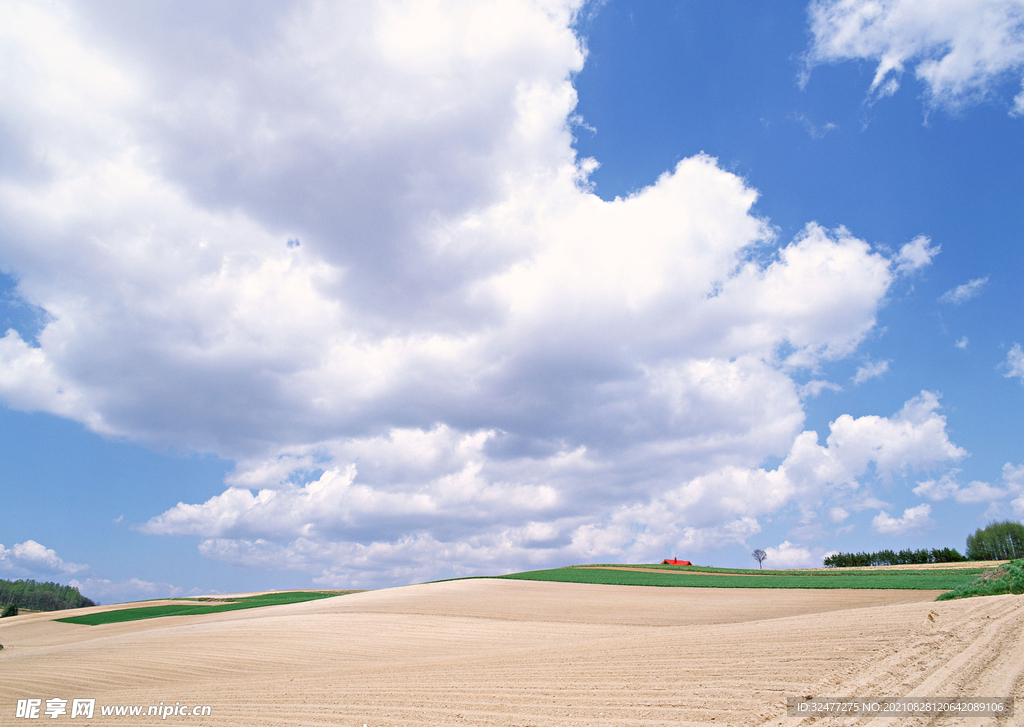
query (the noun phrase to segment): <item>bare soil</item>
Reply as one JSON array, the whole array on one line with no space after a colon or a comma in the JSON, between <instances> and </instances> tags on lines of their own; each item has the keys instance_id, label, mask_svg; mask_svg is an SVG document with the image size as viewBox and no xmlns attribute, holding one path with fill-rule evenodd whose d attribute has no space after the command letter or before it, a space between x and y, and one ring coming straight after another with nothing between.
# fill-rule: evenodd
<instances>
[{"instance_id":1,"label":"bare soil","mask_svg":"<svg viewBox=\"0 0 1024 727\"><path fill-rule=\"evenodd\" d=\"M290 726L481 725L556 727L572 725L791 725L802 720L784 717L787 696L1024 696L1024 596L997 596L935 603L937 592L889 591L658 588L484 579L411 586L258 609L94 626L55 623L53 613L11 617L0 623L0 725L13 724L18 698L96 698L97 705L210 704L213 716L167 719L205 725ZM94 724L159 724L157 717L98 719ZM806 723L854 724L850 718L830 718ZM1024 699L1017 714L1004 724L1024 724ZM917 717L901 717L900 727L923 724ZM936 724L983 723L942 718Z\"/></svg>"}]
</instances>

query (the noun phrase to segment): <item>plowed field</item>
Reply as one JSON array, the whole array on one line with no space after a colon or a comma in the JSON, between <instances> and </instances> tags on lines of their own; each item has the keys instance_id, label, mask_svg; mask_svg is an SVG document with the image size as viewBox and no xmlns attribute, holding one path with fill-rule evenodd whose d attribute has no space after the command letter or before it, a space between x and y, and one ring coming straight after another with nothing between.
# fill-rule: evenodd
<instances>
[{"instance_id":1,"label":"plowed field","mask_svg":"<svg viewBox=\"0 0 1024 727\"><path fill-rule=\"evenodd\" d=\"M1024 696L1024 596L1001 596L934 603L935 592L659 588L483 579L419 585L253 610L90 626L53 622L54 614L30 614L0 622L0 724L24 724L14 716L17 699L63 697L97 699L94 724L296 725L529 725L559 727L574 725L798 724L798 718L785 718L785 699L792 696ZM100 706L160 704L211 705L211 717L100 717ZM853 724L851 719L807 720L807 724ZM900 717L899 726L929 723L914 717ZM1023 724L1024 700L1010 723ZM939 724L962 724L963 720L941 718Z\"/></svg>"}]
</instances>

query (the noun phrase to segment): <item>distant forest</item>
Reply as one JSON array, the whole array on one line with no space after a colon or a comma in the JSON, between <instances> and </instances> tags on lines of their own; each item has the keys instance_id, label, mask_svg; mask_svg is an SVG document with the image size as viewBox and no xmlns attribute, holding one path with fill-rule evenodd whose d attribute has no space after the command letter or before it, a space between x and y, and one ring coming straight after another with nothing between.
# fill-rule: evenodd
<instances>
[{"instance_id":1,"label":"distant forest","mask_svg":"<svg viewBox=\"0 0 1024 727\"><path fill-rule=\"evenodd\" d=\"M992 522L984 528L979 529L972 535L967 537L967 556L972 560L1003 560L1024 558L1024 525L1018 522L1010 521Z\"/></svg>"},{"instance_id":2,"label":"distant forest","mask_svg":"<svg viewBox=\"0 0 1024 727\"><path fill-rule=\"evenodd\" d=\"M824 559L825 567L847 567L938 563L973 561L1008 560L1024 558L1024 524L1012 521L993 522L966 538L966 556L951 548L894 551L884 550L873 553L837 553Z\"/></svg>"},{"instance_id":3,"label":"distant forest","mask_svg":"<svg viewBox=\"0 0 1024 727\"><path fill-rule=\"evenodd\" d=\"M930 550L926 549L916 550L905 549L900 551L884 550L872 553L837 553L824 559L824 566L829 567L855 567L889 565L902 565L936 563L960 562L967 561L966 557L960 554L956 549L946 548L940 550L934 549Z\"/></svg>"},{"instance_id":4,"label":"distant forest","mask_svg":"<svg viewBox=\"0 0 1024 727\"><path fill-rule=\"evenodd\" d=\"M61 610L98 605L90 599L82 596L77 588L52 582L37 582L33 580L21 580L11 581L0 579L0 609L12 604L15 608L42 611Z\"/></svg>"}]
</instances>

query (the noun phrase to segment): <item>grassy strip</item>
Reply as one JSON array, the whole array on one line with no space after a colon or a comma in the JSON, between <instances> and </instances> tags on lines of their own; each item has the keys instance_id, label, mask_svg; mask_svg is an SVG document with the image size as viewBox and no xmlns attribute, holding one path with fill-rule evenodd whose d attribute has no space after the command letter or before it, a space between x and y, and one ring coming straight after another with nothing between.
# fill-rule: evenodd
<instances>
[{"instance_id":1,"label":"grassy strip","mask_svg":"<svg viewBox=\"0 0 1024 727\"><path fill-rule=\"evenodd\" d=\"M210 605L191 603L160 605L108 611L86 615L55 619L60 622L87 625L95 625L124 622L169 616L192 615L238 610L308 601L356 592L352 591L299 591L264 594L247 597L219 599L227 602Z\"/></svg>"},{"instance_id":2,"label":"grassy strip","mask_svg":"<svg viewBox=\"0 0 1024 727\"><path fill-rule=\"evenodd\" d=\"M978 596L1010 594L1024 594L1024 559L1019 559L1000 566L994 571L988 571L980 577L939 596L937 600L948 600Z\"/></svg>"},{"instance_id":3,"label":"grassy strip","mask_svg":"<svg viewBox=\"0 0 1024 727\"><path fill-rule=\"evenodd\" d=\"M511 574L498 577L510 579L618 585L632 585L674 587L823 589L886 589L909 590L947 590L956 588L973 580L978 574L963 570L869 571L826 572L818 571L751 571L749 575L717 575L713 571L688 569L689 573L659 573L625 570L607 570L595 568L570 567Z\"/></svg>"},{"instance_id":4,"label":"grassy strip","mask_svg":"<svg viewBox=\"0 0 1024 727\"><path fill-rule=\"evenodd\" d=\"M829 568L811 568L787 570L781 569L743 569L693 565L694 566L678 566L659 564L617 564L591 564L567 566L576 569L598 569L602 568L631 569L652 569L695 573L770 576L786 575L798 577L818 577L822 575L874 575L899 571L908 572L925 572L931 570L943 572L955 571L970 574L981 574L987 569L983 566L966 567L962 564L949 564L948 568L938 568L930 564L917 570L911 568L903 569L884 569L880 567L871 569L864 567L857 570Z\"/></svg>"}]
</instances>

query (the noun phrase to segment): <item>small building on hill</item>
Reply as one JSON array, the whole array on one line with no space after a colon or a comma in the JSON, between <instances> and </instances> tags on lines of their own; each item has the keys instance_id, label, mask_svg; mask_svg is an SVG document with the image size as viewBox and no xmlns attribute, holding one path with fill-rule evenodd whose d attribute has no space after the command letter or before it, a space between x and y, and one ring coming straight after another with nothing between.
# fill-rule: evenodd
<instances>
[{"instance_id":1,"label":"small building on hill","mask_svg":"<svg viewBox=\"0 0 1024 727\"><path fill-rule=\"evenodd\" d=\"M679 560L674 558L672 559L666 559L662 561L662 564L672 565L689 566L693 564L690 561L686 560Z\"/></svg>"}]
</instances>

